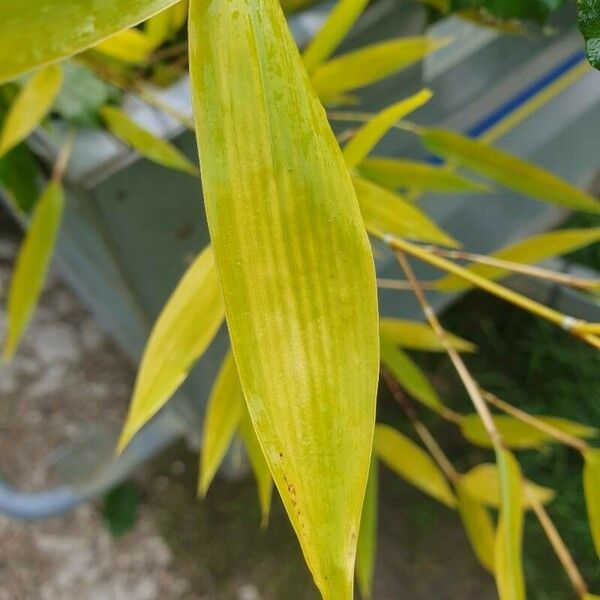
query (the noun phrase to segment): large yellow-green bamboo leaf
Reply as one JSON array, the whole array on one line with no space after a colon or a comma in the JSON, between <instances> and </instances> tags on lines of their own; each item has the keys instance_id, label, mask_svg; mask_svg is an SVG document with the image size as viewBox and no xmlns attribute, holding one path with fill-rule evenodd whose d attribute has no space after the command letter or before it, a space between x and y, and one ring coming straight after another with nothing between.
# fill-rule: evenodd
<instances>
[{"instance_id":1,"label":"large yellow-green bamboo leaf","mask_svg":"<svg viewBox=\"0 0 600 600\"><path fill-rule=\"evenodd\" d=\"M384 233L390 233L400 237L405 237L419 241L435 243L451 247L456 247L460 244L441 229L432 220L413 204L409 202L396 193L355 175L352 179L355 188L366 229L373 234Z\"/></svg>"},{"instance_id":2,"label":"large yellow-green bamboo leaf","mask_svg":"<svg viewBox=\"0 0 600 600\"><path fill-rule=\"evenodd\" d=\"M61 220L64 204L64 193L60 182L51 181L42 193L36 204L26 236L18 255L8 295L7 305L8 328L4 346L3 357L7 360L11 359L25 330L34 310L43 286L52 255Z\"/></svg>"},{"instance_id":3,"label":"large yellow-green bamboo leaf","mask_svg":"<svg viewBox=\"0 0 600 600\"><path fill-rule=\"evenodd\" d=\"M567 253L600 241L600 226L595 228L558 230L534 236L507 246L491 254L492 257L504 260L526 264L533 264L552 257ZM446 292L463 291L472 287L470 283L454 275L447 275L436 282L436 288ZM509 271L501 268L477 264L468 266L468 270L488 279L494 280L508 275Z\"/></svg>"},{"instance_id":4,"label":"large yellow-green bamboo leaf","mask_svg":"<svg viewBox=\"0 0 600 600\"><path fill-rule=\"evenodd\" d=\"M53 65L40 70L27 81L13 102L4 120L3 126L0 132L0 156L5 154L28 136L41 122L48 114L60 90L63 79L63 73L61 67Z\"/></svg>"},{"instance_id":5,"label":"large yellow-green bamboo leaf","mask_svg":"<svg viewBox=\"0 0 600 600\"><path fill-rule=\"evenodd\" d=\"M408 438L388 425L377 424L375 428L373 451L379 459L397 474L422 491L449 507L454 507L456 503L455 498L446 479L436 464L425 451Z\"/></svg>"},{"instance_id":6,"label":"large yellow-green bamboo leaf","mask_svg":"<svg viewBox=\"0 0 600 600\"><path fill-rule=\"evenodd\" d=\"M408 355L395 345L395 341L382 332L381 335L381 361L398 382L410 395L427 407L437 412L443 411L444 407L437 393L430 383L423 371L412 361Z\"/></svg>"},{"instance_id":7,"label":"large yellow-green bamboo leaf","mask_svg":"<svg viewBox=\"0 0 600 600\"><path fill-rule=\"evenodd\" d=\"M232 353L228 352L215 381L207 405L203 425L199 483L198 487L200 495L205 496L212 481L230 445L232 439L241 422L245 409L245 404L234 359Z\"/></svg>"},{"instance_id":8,"label":"large yellow-green bamboo leaf","mask_svg":"<svg viewBox=\"0 0 600 600\"><path fill-rule=\"evenodd\" d=\"M474 467L462 476L461 481L464 490L472 497L484 505L494 508L499 508L501 503L500 485L497 467L495 464L484 463ZM535 497L541 504L546 504L552 501L555 496L554 490L541 486L526 480L523 483L527 492L524 497L523 504L524 508L531 508L530 502L527 499L528 494Z\"/></svg>"},{"instance_id":9,"label":"large yellow-green bamboo leaf","mask_svg":"<svg viewBox=\"0 0 600 600\"><path fill-rule=\"evenodd\" d=\"M500 600L525 600L525 590L522 561L523 509L523 488L520 468L515 458L508 450L496 449L496 457L502 498L494 549L494 560L496 584Z\"/></svg>"},{"instance_id":10,"label":"large yellow-green bamboo leaf","mask_svg":"<svg viewBox=\"0 0 600 600\"><path fill-rule=\"evenodd\" d=\"M424 37L406 37L404 38L373 44L337 57L319 66L311 75L311 79L318 94L325 103L349 91L366 86L389 76L419 61L432 52L444 46L448 40L435 40Z\"/></svg>"},{"instance_id":11,"label":"large yellow-green bamboo leaf","mask_svg":"<svg viewBox=\"0 0 600 600\"><path fill-rule=\"evenodd\" d=\"M148 159L168 168L179 170L194 176L199 174L197 167L179 150L170 143L156 136L138 125L121 110L112 106L106 106L101 109L101 114L108 127L113 134L126 144L131 146L141 155Z\"/></svg>"},{"instance_id":12,"label":"large yellow-green bamboo leaf","mask_svg":"<svg viewBox=\"0 0 600 600\"><path fill-rule=\"evenodd\" d=\"M225 301L230 336L246 401L258 438L316 583L325 599L351 599L356 545L370 459L379 365L377 304L374 264L352 183L324 110L310 86L296 46L288 30L282 10L276 0L235 0L210 3L194 0L190 4L191 78L207 217Z\"/></svg>"},{"instance_id":13,"label":"large yellow-green bamboo leaf","mask_svg":"<svg viewBox=\"0 0 600 600\"><path fill-rule=\"evenodd\" d=\"M224 319L224 307L211 248L207 247L189 267L163 309L154 326L144 352L139 370L127 419L121 435L118 448L122 450L136 433L160 410L185 379L193 366L210 344Z\"/></svg>"},{"instance_id":14,"label":"large yellow-green bamboo leaf","mask_svg":"<svg viewBox=\"0 0 600 600\"><path fill-rule=\"evenodd\" d=\"M429 324L423 322L400 319L388 318L382 318L380 321L380 333L391 342L404 348L414 350L436 352L445 352L444 347L435 333ZM473 352L477 349L474 344L451 333L447 332L447 338L451 345L457 350L463 352Z\"/></svg>"},{"instance_id":15,"label":"large yellow-green bamboo leaf","mask_svg":"<svg viewBox=\"0 0 600 600\"><path fill-rule=\"evenodd\" d=\"M493 523L487 508L471 495L462 483L460 479L456 486L457 509L461 518L467 536L475 554L481 565L490 572L494 574L494 543L495 533Z\"/></svg>"},{"instance_id":16,"label":"large yellow-green bamboo leaf","mask_svg":"<svg viewBox=\"0 0 600 600\"><path fill-rule=\"evenodd\" d=\"M128 0L125 8L123 0L42 0L23 0L15 2L3 2L0 11L0 84L36 67L63 59L82 51L123 30L132 27L171 5L178 0Z\"/></svg>"},{"instance_id":17,"label":"large yellow-green bamboo leaf","mask_svg":"<svg viewBox=\"0 0 600 600\"><path fill-rule=\"evenodd\" d=\"M391 189L413 189L423 192L454 193L470 193L491 191L489 187L484 184L465 177L443 166L437 166L421 162L383 157L372 157L362 161L358 167L358 172L363 176Z\"/></svg>"},{"instance_id":18,"label":"large yellow-green bamboo leaf","mask_svg":"<svg viewBox=\"0 0 600 600\"><path fill-rule=\"evenodd\" d=\"M427 129L422 134L422 142L434 154L450 160L467 169L487 177L496 182L516 191L540 200L583 211L600 213L600 202L592 196L551 173L508 153L451 131L439 129Z\"/></svg>"},{"instance_id":19,"label":"large yellow-green bamboo leaf","mask_svg":"<svg viewBox=\"0 0 600 600\"><path fill-rule=\"evenodd\" d=\"M154 48L154 43L150 36L135 28L120 32L103 41L92 49L104 55L128 63L134 64L143 62L148 59Z\"/></svg>"},{"instance_id":20,"label":"large yellow-green bamboo leaf","mask_svg":"<svg viewBox=\"0 0 600 600\"><path fill-rule=\"evenodd\" d=\"M371 463L363 507L357 548L356 567L356 576L359 586L360 593L363 599L370 599L372 595L372 588L376 554L377 542L378 502L378 466L377 461L373 455Z\"/></svg>"},{"instance_id":21,"label":"large yellow-green bamboo leaf","mask_svg":"<svg viewBox=\"0 0 600 600\"><path fill-rule=\"evenodd\" d=\"M592 536L597 555L600 559L600 449L596 448L589 448L584 453L584 469L583 473L585 497Z\"/></svg>"},{"instance_id":22,"label":"large yellow-green bamboo leaf","mask_svg":"<svg viewBox=\"0 0 600 600\"><path fill-rule=\"evenodd\" d=\"M333 53L341 41L349 31L356 21L368 3L368 0L339 0L321 29L313 38L307 47L303 54L303 59L304 65L308 73L310 73Z\"/></svg>"},{"instance_id":23,"label":"large yellow-green bamboo leaf","mask_svg":"<svg viewBox=\"0 0 600 600\"><path fill-rule=\"evenodd\" d=\"M361 127L344 147L343 154L349 168L354 168L361 162L397 122L423 105L430 100L433 94L429 89L424 89L419 92L392 105L382 111Z\"/></svg>"},{"instance_id":24,"label":"large yellow-green bamboo leaf","mask_svg":"<svg viewBox=\"0 0 600 600\"><path fill-rule=\"evenodd\" d=\"M539 448L547 444L557 442L555 438L535 427L508 415L495 415L493 419L507 446L516 449ZM599 432L593 427L558 417L536 415L537 419L559 430L579 438L586 439L596 437ZM475 413L462 417L460 425L464 437L474 444L485 447L492 447L492 443L478 415Z\"/></svg>"}]
</instances>

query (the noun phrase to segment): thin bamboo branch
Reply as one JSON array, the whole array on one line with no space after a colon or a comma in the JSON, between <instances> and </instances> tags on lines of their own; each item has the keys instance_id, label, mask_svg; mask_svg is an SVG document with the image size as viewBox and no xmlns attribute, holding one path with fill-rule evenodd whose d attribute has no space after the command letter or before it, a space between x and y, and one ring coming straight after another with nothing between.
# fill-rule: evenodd
<instances>
[{"instance_id":1,"label":"thin bamboo branch","mask_svg":"<svg viewBox=\"0 0 600 600\"><path fill-rule=\"evenodd\" d=\"M388 279L384 278L378 278L377 283L378 287L386 289L391 289L405 291L412 291L412 288L409 282L405 280ZM429 281L425 282L421 281L420 284L423 289L435 289L436 285L436 281Z\"/></svg>"},{"instance_id":2,"label":"thin bamboo branch","mask_svg":"<svg viewBox=\"0 0 600 600\"><path fill-rule=\"evenodd\" d=\"M61 182L63 178L72 153L75 141L75 132L71 128L66 138L60 147L53 168L51 176L51 180L55 182Z\"/></svg>"}]
</instances>

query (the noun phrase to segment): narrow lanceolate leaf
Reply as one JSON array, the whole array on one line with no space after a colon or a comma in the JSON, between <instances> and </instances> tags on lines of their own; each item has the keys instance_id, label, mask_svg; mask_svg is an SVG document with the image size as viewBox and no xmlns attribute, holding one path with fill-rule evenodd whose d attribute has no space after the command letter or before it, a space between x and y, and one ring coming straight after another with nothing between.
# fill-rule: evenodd
<instances>
[{"instance_id":1,"label":"narrow lanceolate leaf","mask_svg":"<svg viewBox=\"0 0 600 600\"><path fill-rule=\"evenodd\" d=\"M567 253L600 241L600 227L580 229L567 229L554 231L534 236L507 246L491 254L491 257L524 264L534 264L552 257ZM437 281L436 288L446 292L462 291L470 288L473 285L454 275L448 275ZM510 273L504 269L485 265L473 264L468 267L469 271L487 279L494 280L501 278Z\"/></svg>"},{"instance_id":2,"label":"narrow lanceolate leaf","mask_svg":"<svg viewBox=\"0 0 600 600\"><path fill-rule=\"evenodd\" d=\"M377 460L373 457L372 459L362 513L357 550L356 565L356 576L359 586L360 593L363 599L370 599L372 595L373 579L375 564L377 541L378 499L378 468Z\"/></svg>"},{"instance_id":3,"label":"narrow lanceolate leaf","mask_svg":"<svg viewBox=\"0 0 600 600\"><path fill-rule=\"evenodd\" d=\"M584 454L584 469L583 473L585 497L589 520L594 544L598 557L600 558L600 449L596 448L586 450Z\"/></svg>"},{"instance_id":4,"label":"narrow lanceolate leaf","mask_svg":"<svg viewBox=\"0 0 600 600\"><path fill-rule=\"evenodd\" d=\"M445 167L436 166L425 163L394 158L372 157L362 161L358 167L358 172L363 176L391 189L412 189L422 192L455 193L464 193L485 192L491 190L488 186L465 177Z\"/></svg>"},{"instance_id":5,"label":"narrow lanceolate leaf","mask_svg":"<svg viewBox=\"0 0 600 600\"><path fill-rule=\"evenodd\" d=\"M460 479L456 487L457 508L465 529L465 531L477 558L483 567L490 572L494 574L494 541L495 535L494 526L487 508L476 499L469 492L463 485Z\"/></svg>"},{"instance_id":6,"label":"narrow lanceolate leaf","mask_svg":"<svg viewBox=\"0 0 600 600\"><path fill-rule=\"evenodd\" d=\"M406 37L400 39L374 44L340 56L320 65L311 75L311 79L319 96L325 103L348 92L368 85L385 78L419 61L430 53L444 46L448 40L432 40L425 37Z\"/></svg>"},{"instance_id":7,"label":"narrow lanceolate leaf","mask_svg":"<svg viewBox=\"0 0 600 600\"><path fill-rule=\"evenodd\" d=\"M445 352L444 347L435 333L429 324L423 322L400 319L386 318L380 319L380 333L391 342L404 348L414 350L436 352ZM447 333L448 340L455 349L462 352L473 352L477 349L474 344L451 333Z\"/></svg>"},{"instance_id":8,"label":"narrow lanceolate leaf","mask_svg":"<svg viewBox=\"0 0 600 600\"><path fill-rule=\"evenodd\" d=\"M303 54L303 60L306 70L310 73L333 53L341 41L349 31L356 21L368 3L368 0L339 0L337 4L331 12L327 20L321 30L316 34L307 47Z\"/></svg>"},{"instance_id":9,"label":"narrow lanceolate leaf","mask_svg":"<svg viewBox=\"0 0 600 600\"><path fill-rule=\"evenodd\" d=\"M354 168L362 161L397 122L429 101L433 95L430 90L425 89L412 96L394 104L381 112L359 129L344 148L343 155L349 168Z\"/></svg>"},{"instance_id":10,"label":"narrow lanceolate leaf","mask_svg":"<svg viewBox=\"0 0 600 600\"><path fill-rule=\"evenodd\" d=\"M502 500L495 540L494 559L496 584L500 600L525 600L525 590L522 561L523 509L523 489L520 468L515 458L509 451L502 449L496 449L496 456Z\"/></svg>"},{"instance_id":11,"label":"narrow lanceolate leaf","mask_svg":"<svg viewBox=\"0 0 600 600\"><path fill-rule=\"evenodd\" d=\"M4 120L4 124L0 133L0 156L5 154L28 136L41 122L48 114L59 92L63 79L63 73L61 68L57 66L50 66L39 71L27 81L12 104Z\"/></svg>"},{"instance_id":12,"label":"narrow lanceolate leaf","mask_svg":"<svg viewBox=\"0 0 600 600\"><path fill-rule=\"evenodd\" d=\"M82 51L118 32L131 27L175 3L178 0L128 0L125 8L122 0L104 0L100 2L82 2L82 0L44 0L42 7L39 0L23 0L18 2L3 2L0 14L0 83L13 78L24 72L45 64L57 61Z\"/></svg>"},{"instance_id":13,"label":"narrow lanceolate leaf","mask_svg":"<svg viewBox=\"0 0 600 600\"><path fill-rule=\"evenodd\" d=\"M386 425L379 424L375 426L374 451L378 458L401 477L422 491L449 507L454 507L456 503L454 496L447 481L441 471L427 453L408 438L394 429Z\"/></svg>"},{"instance_id":14,"label":"narrow lanceolate leaf","mask_svg":"<svg viewBox=\"0 0 600 600\"><path fill-rule=\"evenodd\" d=\"M64 193L60 183L51 181L42 193L37 203L24 241L18 255L8 295L7 304L8 330L4 346L3 357L7 360L11 359L33 313L42 289L53 252L64 206Z\"/></svg>"},{"instance_id":15,"label":"narrow lanceolate leaf","mask_svg":"<svg viewBox=\"0 0 600 600\"><path fill-rule=\"evenodd\" d=\"M587 57L592 66L600 70L600 7L596 0L577 0L578 24L580 30L585 40Z\"/></svg>"},{"instance_id":16,"label":"narrow lanceolate leaf","mask_svg":"<svg viewBox=\"0 0 600 600\"><path fill-rule=\"evenodd\" d=\"M141 362L127 419L117 448L122 450L143 425L161 409L170 397L184 381L194 364L204 352L224 320L224 307L211 248L207 247L189 267L163 309L153 328Z\"/></svg>"},{"instance_id":17,"label":"narrow lanceolate leaf","mask_svg":"<svg viewBox=\"0 0 600 600\"><path fill-rule=\"evenodd\" d=\"M600 202L592 196L551 173L508 153L480 142L450 131L439 129L427 129L422 134L422 141L431 152L444 158L452 160L458 165L479 174L483 175L504 186L531 197L577 210L600 213Z\"/></svg>"},{"instance_id":18,"label":"narrow lanceolate leaf","mask_svg":"<svg viewBox=\"0 0 600 600\"><path fill-rule=\"evenodd\" d=\"M192 86L207 217L226 307L228 326L244 394L258 438L316 583L325 599L350 599L352 595L356 543L370 460L379 365L377 304L374 264L352 183L323 109L309 84L298 52L277 0L235 0L213 3L197 0L190 2L190 38Z\"/></svg>"},{"instance_id":19,"label":"narrow lanceolate leaf","mask_svg":"<svg viewBox=\"0 0 600 600\"><path fill-rule=\"evenodd\" d=\"M93 48L93 50L112 58L128 63L136 64L146 61L149 57L154 47L152 38L136 28L123 31L105 40Z\"/></svg>"},{"instance_id":20,"label":"narrow lanceolate leaf","mask_svg":"<svg viewBox=\"0 0 600 600\"><path fill-rule=\"evenodd\" d=\"M126 144L132 146L140 155L163 166L185 172L194 176L199 174L197 167L189 161L182 152L170 143L156 136L138 125L121 110L112 106L106 106L101 109L101 114L111 132Z\"/></svg>"},{"instance_id":21,"label":"narrow lanceolate leaf","mask_svg":"<svg viewBox=\"0 0 600 600\"><path fill-rule=\"evenodd\" d=\"M420 241L434 243L456 248L460 244L441 229L424 213L413 204L404 199L396 193L355 175L353 181L366 229L373 234L387 233Z\"/></svg>"},{"instance_id":22,"label":"narrow lanceolate leaf","mask_svg":"<svg viewBox=\"0 0 600 600\"><path fill-rule=\"evenodd\" d=\"M204 497L228 449L234 434L238 428L245 410L245 404L233 355L230 351L226 356L213 386L206 409L203 426L199 484L199 493Z\"/></svg>"}]
</instances>

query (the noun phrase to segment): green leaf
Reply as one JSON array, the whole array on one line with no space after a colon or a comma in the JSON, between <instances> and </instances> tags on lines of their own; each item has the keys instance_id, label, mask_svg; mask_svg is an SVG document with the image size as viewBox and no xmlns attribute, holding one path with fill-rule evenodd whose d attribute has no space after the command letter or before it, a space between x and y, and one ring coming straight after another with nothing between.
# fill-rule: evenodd
<instances>
[{"instance_id":1,"label":"green leaf","mask_svg":"<svg viewBox=\"0 0 600 600\"><path fill-rule=\"evenodd\" d=\"M18 255L7 299L8 330L4 346L3 356L5 360L10 360L14 354L32 315L40 295L52 256L64 206L64 192L59 182L51 181L42 193L35 207L27 233Z\"/></svg>"},{"instance_id":2,"label":"green leaf","mask_svg":"<svg viewBox=\"0 0 600 600\"><path fill-rule=\"evenodd\" d=\"M600 596L594 594L588 593L587 593L583 595L583 600L600 600Z\"/></svg>"},{"instance_id":3,"label":"green leaf","mask_svg":"<svg viewBox=\"0 0 600 600\"><path fill-rule=\"evenodd\" d=\"M565 0L455 0L450 0L449 7L452 12L469 9L475 9L482 10L499 19L508 20L514 19L535 21L540 24L544 23L552 12L558 8Z\"/></svg>"},{"instance_id":4,"label":"green leaf","mask_svg":"<svg viewBox=\"0 0 600 600\"><path fill-rule=\"evenodd\" d=\"M199 173L197 167L189 161L182 152L170 143L156 136L138 125L119 109L112 106L106 106L101 109L101 114L111 132L126 144L132 146L140 155L165 167L181 171L196 177Z\"/></svg>"},{"instance_id":5,"label":"green leaf","mask_svg":"<svg viewBox=\"0 0 600 600\"><path fill-rule=\"evenodd\" d=\"M173 34L172 27L172 18L171 11L176 5L159 13L146 21L144 28L144 32L152 48L156 48L160 46L170 38Z\"/></svg>"},{"instance_id":6,"label":"green leaf","mask_svg":"<svg viewBox=\"0 0 600 600\"><path fill-rule=\"evenodd\" d=\"M60 89L63 79L62 69L57 66L50 66L41 70L30 78L25 84L17 97L13 102L5 118L0 136L0 157L8 151L27 138L48 114Z\"/></svg>"},{"instance_id":7,"label":"green leaf","mask_svg":"<svg viewBox=\"0 0 600 600\"><path fill-rule=\"evenodd\" d=\"M186 378L194 363L199 359L215 336L224 319L224 308L211 248L207 247L189 267L163 309L154 326L144 352L139 369L128 416L119 441L118 450L122 450L136 433L158 412Z\"/></svg>"},{"instance_id":8,"label":"green leaf","mask_svg":"<svg viewBox=\"0 0 600 600\"><path fill-rule=\"evenodd\" d=\"M585 40L587 57L593 67L600 70L600 7L597 0L577 0L578 24L581 32Z\"/></svg>"},{"instance_id":9,"label":"green leaf","mask_svg":"<svg viewBox=\"0 0 600 600\"><path fill-rule=\"evenodd\" d=\"M454 496L446 479L435 463L426 452L404 435L387 425L377 424L375 428L374 445L374 452L380 460L401 477L419 489L445 505L452 508L456 503Z\"/></svg>"},{"instance_id":10,"label":"green leaf","mask_svg":"<svg viewBox=\"0 0 600 600\"><path fill-rule=\"evenodd\" d=\"M102 515L104 521L111 533L115 537L120 537L129 531L134 525L137 519L138 513L138 508L142 495L137 486L133 483L128 481L118 485L108 492L103 500Z\"/></svg>"},{"instance_id":11,"label":"green leaf","mask_svg":"<svg viewBox=\"0 0 600 600\"><path fill-rule=\"evenodd\" d=\"M93 47L93 50L111 58L127 63L135 64L145 62L150 56L154 47L153 42L146 34L135 28L122 31L112 36Z\"/></svg>"},{"instance_id":12,"label":"green leaf","mask_svg":"<svg viewBox=\"0 0 600 600\"><path fill-rule=\"evenodd\" d=\"M352 179L366 228L372 234L388 233L420 241L429 242L451 247L456 247L460 244L447 234L425 214L413 204L407 201L396 193L355 175Z\"/></svg>"},{"instance_id":13,"label":"green leaf","mask_svg":"<svg viewBox=\"0 0 600 600\"><path fill-rule=\"evenodd\" d=\"M429 324L423 322L389 318L382 318L380 321L380 334L389 341L404 348L415 350L437 352L445 352L444 347L435 333ZM463 352L473 352L477 349L474 344L459 337L447 332L447 337L451 345L457 350Z\"/></svg>"},{"instance_id":14,"label":"green leaf","mask_svg":"<svg viewBox=\"0 0 600 600\"><path fill-rule=\"evenodd\" d=\"M104 0L100 2L94 2L78 0L44 0L41 8L39 0L23 0L18 2L4 2L2 6L2 16L0 20L0 83L15 78L20 74L36 67L63 59L82 51L98 43L104 39L120 31L131 27L175 3L178 0L127 0L126 9L122 0Z\"/></svg>"},{"instance_id":15,"label":"green leaf","mask_svg":"<svg viewBox=\"0 0 600 600\"><path fill-rule=\"evenodd\" d=\"M203 426L199 484L199 493L204 497L228 449L235 432L240 425L245 408L244 400L233 356L230 351L226 356L213 386L206 409Z\"/></svg>"},{"instance_id":16,"label":"green leaf","mask_svg":"<svg viewBox=\"0 0 600 600\"><path fill-rule=\"evenodd\" d=\"M534 264L552 257L568 253L600 241L600 227L594 228L558 230L534 236L507 246L491 254L491 257L523 264ZM454 275L447 275L436 282L436 288L441 291L448 292L464 291L471 288L472 284ZM510 272L501 268L477 264L471 264L467 270L487 279L494 280L507 276Z\"/></svg>"},{"instance_id":17,"label":"green leaf","mask_svg":"<svg viewBox=\"0 0 600 600\"><path fill-rule=\"evenodd\" d=\"M450 131L439 129L425 129L422 134L422 142L432 153L453 161L458 165L488 178L508 188L540 200L564 206L572 209L600 213L600 202L592 196L551 173L508 153L483 143Z\"/></svg>"},{"instance_id":18,"label":"green leaf","mask_svg":"<svg viewBox=\"0 0 600 600\"><path fill-rule=\"evenodd\" d=\"M584 488L586 503L592 536L597 555L600 559L600 449L596 448L589 448L584 453L584 468L583 472Z\"/></svg>"},{"instance_id":19,"label":"green leaf","mask_svg":"<svg viewBox=\"0 0 600 600\"><path fill-rule=\"evenodd\" d=\"M247 405L265 456L311 571L324 598L351 600L356 546L371 452L379 365L376 287L373 259L349 174L323 109L309 83L296 46L288 30L281 8L275 0L235 0L213 3L197 0L190 2L190 39L192 87L207 217L225 302L230 336Z\"/></svg>"},{"instance_id":20,"label":"green leaf","mask_svg":"<svg viewBox=\"0 0 600 600\"><path fill-rule=\"evenodd\" d=\"M371 463L363 507L358 541L356 563L356 576L362 598L366 600L372 597L373 578L375 566L377 538L378 504L378 466L377 462L373 456Z\"/></svg>"},{"instance_id":21,"label":"green leaf","mask_svg":"<svg viewBox=\"0 0 600 600\"><path fill-rule=\"evenodd\" d=\"M545 432L519 420L507 415L495 415L493 419L507 446L516 449L540 448L549 443L557 443L556 439ZM589 426L558 417L539 415L533 415L539 420L573 436L584 439L596 437L599 430ZM474 413L462 418L460 425L462 433L466 439L475 444L485 447L492 447L492 443L478 415Z\"/></svg>"},{"instance_id":22,"label":"green leaf","mask_svg":"<svg viewBox=\"0 0 600 600\"><path fill-rule=\"evenodd\" d=\"M417 93L392 105L379 113L372 119L361 127L350 140L344 148L343 153L348 167L352 169L360 163L397 122L429 101L433 95L431 91L426 88Z\"/></svg>"},{"instance_id":23,"label":"green leaf","mask_svg":"<svg viewBox=\"0 0 600 600\"><path fill-rule=\"evenodd\" d=\"M11 202L19 209L27 214L31 211L37 200L39 194L37 182L38 175L36 163L33 154L25 144L21 143L0 158L0 185Z\"/></svg>"}]
</instances>

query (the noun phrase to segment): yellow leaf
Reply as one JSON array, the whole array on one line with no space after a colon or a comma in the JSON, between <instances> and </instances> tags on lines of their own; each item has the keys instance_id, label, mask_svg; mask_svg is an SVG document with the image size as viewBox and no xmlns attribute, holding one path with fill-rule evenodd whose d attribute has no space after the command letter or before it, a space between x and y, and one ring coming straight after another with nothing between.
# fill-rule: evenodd
<instances>
[{"instance_id":1,"label":"yellow leaf","mask_svg":"<svg viewBox=\"0 0 600 600\"><path fill-rule=\"evenodd\" d=\"M187 0L181 0L171 7L171 25L174 32L179 32L183 27L186 23L188 15L189 4Z\"/></svg>"},{"instance_id":2,"label":"yellow leaf","mask_svg":"<svg viewBox=\"0 0 600 600\"><path fill-rule=\"evenodd\" d=\"M584 469L583 474L586 503L592 536L597 555L600 559L600 449L596 448L589 448L584 453Z\"/></svg>"},{"instance_id":3,"label":"yellow leaf","mask_svg":"<svg viewBox=\"0 0 600 600\"><path fill-rule=\"evenodd\" d=\"M583 595L583 600L600 600L600 596L594 594L588 593L587 593Z\"/></svg>"},{"instance_id":4,"label":"yellow leaf","mask_svg":"<svg viewBox=\"0 0 600 600\"><path fill-rule=\"evenodd\" d=\"M356 567L356 577L359 585L360 593L363 599L370 599L372 595L372 586L375 564L377 540L378 500L378 463L373 456L371 463L365 498L363 506L357 550Z\"/></svg>"},{"instance_id":5,"label":"yellow leaf","mask_svg":"<svg viewBox=\"0 0 600 600\"><path fill-rule=\"evenodd\" d=\"M244 400L234 359L229 351L224 360L211 392L206 409L203 426L201 458L200 463L199 492L204 497L225 455L233 437L241 422L245 409Z\"/></svg>"},{"instance_id":6,"label":"yellow leaf","mask_svg":"<svg viewBox=\"0 0 600 600\"><path fill-rule=\"evenodd\" d=\"M12 104L4 120L3 128L0 133L0 156L5 154L30 135L48 114L60 90L63 79L62 69L58 66L50 66L39 71L27 81Z\"/></svg>"},{"instance_id":7,"label":"yellow leaf","mask_svg":"<svg viewBox=\"0 0 600 600\"><path fill-rule=\"evenodd\" d=\"M507 415L495 415L493 419L507 446L517 449L539 448L549 443L556 443L555 438L540 430L526 423ZM585 439L597 436L598 430L589 426L558 417L536 415L537 419L560 430L573 436ZM464 437L473 443L485 447L492 447L492 444L478 415L474 413L462 418L460 426Z\"/></svg>"},{"instance_id":8,"label":"yellow leaf","mask_svg":"<svg viewBox=\"0 0 600 600\"><path fill-rule=\"evenodd\" d=\"M396 193L355 175L352 179L360 206L361 211L367 231L376 235L383 233L390 233L400 237L410 238L419 241L429 242L451 247L457 247L459 243L443 231L426 215L419 209Z\"/></svg>"},{"instance_id":9,"label":"yellow leaf","mask_svg":"<svg viewBox=\"0 0 600 600\"><path fill-rule=\"evenodd\" d=\"M34 310L41 292L50 262L61 221L64 204L64 193L60 183L51 181L42 193L35 206L29 228L17 259L7 299L8 330L4 346L3 357L7 360L12 358Z\"/></svg>"},{"instance_id":10,"label":"yellow leaf","mask_svg":"<svg viewBox=\"0 0 600 600\"><path fill-rule=\"evenodd\" d=\"M530 164L515 156L483 143L450 131L439 129L428 129L423 132L422 141L427 148L435 154L451 160L460 166L485 176L496 182L516 191L540 200L561 205L573 209L600 213L600 202L592 196L540 167Z\"/></svg>"},{"instance_id":11,"label":"yellow leaf","mask_svg":"<svg viewBox=\"0 0 600 600\"><path fill-rule=\"evenodd\" d=\"M154 47L152 38L136 28L120 32L96 45L93 50L115 59L132 64L141 63L147 60Z\"/></svg>"},{"instance_id":12,"label":"yellow leaf","mask_svg":"<svg viewBox=\"0 0 600 600\"><path fill-rule=\"evenodd\" d=\"M600 227L583 229L565 229L537 235L507 246L491 254L491 257L524 264L533 264L549 258L570 252L594 243L600 240ZM445 292L463 291L471 288L472 284L454 275L448 275L437 281L436 288ZM488 279L495 280L510 274L505 269L484 265L473 265L468 266L468 270Z\"/></svg>"},{"instance_id":13,"label":"yellow leaf","mask_svg":"<svg viewBox=\"0 0 600 600\"><path fill-rule=\"evenodd\" d=\"M325 598L349 600L352 596L355 554L363 499L369 470L379 365L376 287L373 259L349 174L323 109L308 82L299 54L277 0L238 0L210 3L194 0L190 4L190 39L192 87L207 217L226 306L228 326L242 386L256 433L316 584Z\"/></svg>"},{"instance_id":14,"label":"yellow leaf","mask_svg":"<svg viewBox=\"0 0 600 600\"><path fill-rule=\"evenodd\" d=\"M197 167L190 162L176 147L139 126L118 108L111 106L106 106L101 109L101 114L111 132L123 142L131 146L142 156L163 166L188 173L196 177L199 173Z\"/></svg>"},{"instance_id":15,"label":"yellow leaf","mask_svg":"<svg viewBox=\"0 0 600 600\"><path fill-rule=\"evenodd\" d=\"M395 344L407 349L414 350L437 352L445 352L444 347L435 333L429 324L423 322L389 318L382 318L380 321L380 334ZM446 331L448 340L455 349L462 352L473 352L477 349L474 344Z\"/></svg>"},{"instance_id":16,"label":"yellow leaf","mask_svg":"<svg viewBox=\"0 0 600 600\"><path fill-rule=\"evenodd\" d=\"M139 369L128 416L119 441L118 450L122 450L136 433L161 409L170 397L184 381L194 364L205 351L223 322L224 308L211 248L207 247L195 260L187 270L163 309L154 326L144 352Z\"/></svg>"},{"instance_id":17,"label":"yellow leaf","mask_svg":"<svg viewBox=\"0 0 600 600\"><path fill-rule=\"evenodd\" d=\"M173 32L172 25L172 11L179 5L174 5L168 9L159 13L146 21L144 28L145 35L152 49L159 47L172 36Z\"/></svg>"},{"instance_id":18,"label":"yellow leaf","mask_svg":"<svg viewBox=\"0 0 600 600\"><path fill-rule=\"evenodd\" d=\"M397 474L422 491L449 507L454 507L456 503L454 496L446 479L435 463L426 452L405 436L387 425L377 424L375 428L374 445L374 451L378 458Z\"/></svg>"},{"instance_id":19,"label":"yellow leaf","mask_svg":"<svg viewBox=\"0 0 600 600\"><path fill-rule=\"evenodd\" d=\"M346 163L351 169L358 165L397 122L429 101L433 94L429 89L424 89L417 93L392 105L379 113L357 131L344 148L343 152Z\"/></svg>"}]
</instances>

